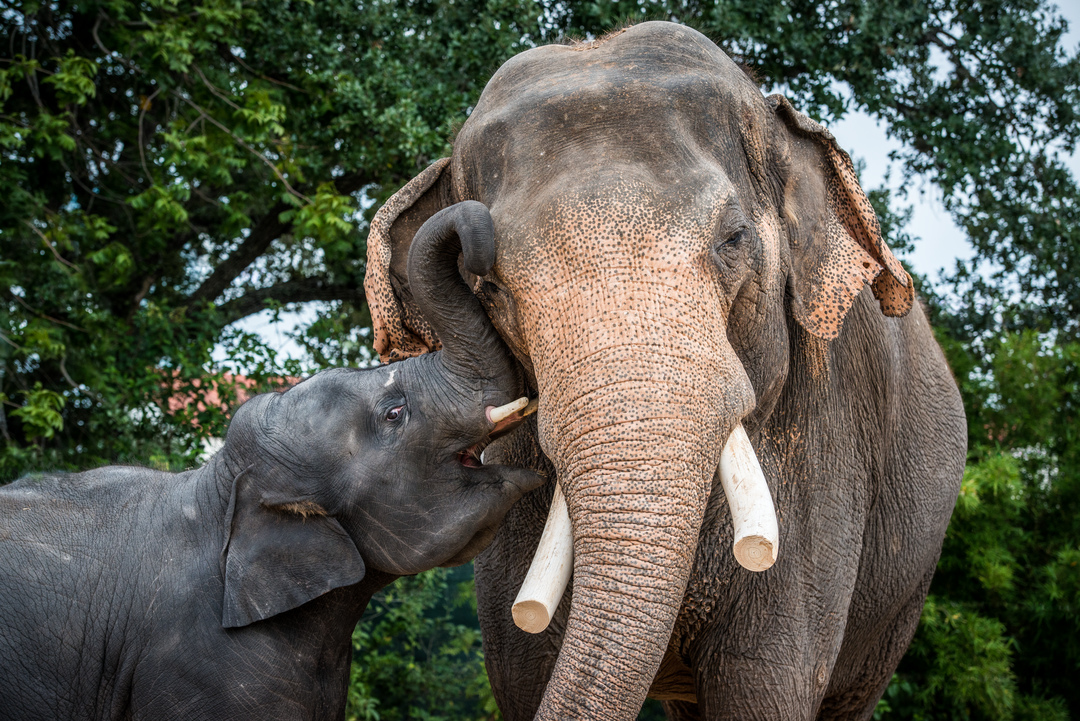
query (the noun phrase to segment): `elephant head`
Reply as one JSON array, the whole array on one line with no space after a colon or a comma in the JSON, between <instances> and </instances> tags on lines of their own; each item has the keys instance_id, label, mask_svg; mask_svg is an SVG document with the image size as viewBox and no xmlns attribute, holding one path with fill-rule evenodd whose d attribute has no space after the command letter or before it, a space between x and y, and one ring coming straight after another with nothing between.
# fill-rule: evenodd
<instances>
[{"instance_id":1,"label":"elephant head","mask_svg":"<svg viewBox=\"0 0 1080 721\"><path fill-rule=\"evenodd\" d=\"M369 369L327 369L283 393L260 394L240 407L229 428L221 461L233 469L222 554L225 576L223 624L227 627L243 626L296 607L329 590L360 582L370 569L387 576L411 575L437 566L463 564L486 546L506 511L525 492L539 486L542 479L530 470L482 465L478 458L485 444L520 423L521 373L457 271L457 258L463 248L469 268L481 274L490 270L491 218L480 204L465 204L434 215L412 242L414 301L443 339L443 350L403 363Z\"/></svg>"},{"instance_id":2,"label":"elephant head","mask_svg":"<svg viewBox=\"0 0 1080 721\"><path fill-rule=\"evenodd\" d=\"M869 283L884 315L905 315L913 301L912 281L885 245L875 216L846 154L828 132L777 96L767 98L733 61L700 33L671 23L645 23L588 44L539 47L511 59L496 72L455 141L453 157L435 162L391 199L372 222L367 287L376 325L376 347L388 361L436 349L442 337L412 300L419 289L400 271L416 227L438 210L469 199L486 204L494 221L494 266L488 273L463 273L539 392L538 441L555 468L571 517L574 553L573 600L561 649L538 718L633 718L659 666L686 589L703 515L725 441L741 422L752 435L776 405L793 357L803 358L818 377L829 372L824 348L838 333L857 295Z\"/></svg>"}]
</instances>

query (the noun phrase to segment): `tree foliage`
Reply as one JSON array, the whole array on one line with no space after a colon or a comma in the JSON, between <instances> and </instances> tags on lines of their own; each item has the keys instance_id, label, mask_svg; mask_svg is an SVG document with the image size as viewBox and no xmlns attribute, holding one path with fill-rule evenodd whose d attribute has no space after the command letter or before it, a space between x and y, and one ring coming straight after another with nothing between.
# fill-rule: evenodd
<instances>
[{"instance_id":1,"label":"tree foliage","mask_svg":"<svg viewBox=\"0 0 1080 721\"><path fill-rule=\"evenodd\" d=\"M84 468L109 462L139 462L174 468L193 464L206 437L220 436L236 394L235 371L263 384L325 366L368 362L370 322L362 292L367 221L381 200L442 154L491 73L508 56L561 35L596 36L628 20L671 18L697 27L752 69L768 91L786 92L800 108L827 122L857 108L876 116L903 145L895 159L910 188L924 178L941 190L947 208L974 245L977 260L936 285L923 281L934 322L963 391L970 424L971 458L922 625L877 714L888 719L1080 719L1080 632L1080 470L1077 429L1080 322L1080 192L1062 160L1080 136L1080 55L1060 47L1065 24L1046 0L649 1L379 0L375 2L196 0L27 0L0 6L0 433L0 483L32 468ZM492 714L462 578L439 571L402 582L381 595L357 631L357 657L349 708L353 718L486 718ZM235 323L257 312L279 313L303 305L314 310L294 338L307 351L305 361L282 359L266 341ZM882 188L870 193L894 248L921 242L905 232L906 211Z\"/></svg>"},{"instance_id":2,"label":"tree foliage","mask_svg":"<svg viewBox=\"0 0 1080 721\"><path fill-rule=\"evenodd\" d=\"M1080 694L1074 682L1080 673L1080 508L1080 343L1058 343L1033 331L995 336L983 354L973 353L970 347L945 339L950 358L961 380L970 429L970 458L920 629L881 708L883 718L926 719L1043 719L1050 721L1080 716Z\"/></svg>"},{"instance_id":3,"label":"tree foliage","mask_svg":"<svg viewBox=\"0 0 1080 721\"><path fill-rule=\"evenodd\" d=\"M267 308L322 300L323 313L302 338L317 365L365 361L368 318L363 295L365 207L393 191L431 160L447 153L453 124L462 120L492 67L524 47L529 37L514 25L520 10L510 3L404 3L177 1L92 0L84 2L27 3L3 11L0 50L0 185L8 191L0 211L0 387L10 411L0 427L6 445L0 475L9 479L29 466L82 467L114 460L155 458L167 466L192 462L200 434L220 435L224 418L219 405L197 420L169 411L169 398L203 399L230 365L211 362L215 344L252 378L299 373L301 368L278 361L270 348L229 324ZM61 416L46 436L35 422L52 412Z\"/></svg>"},{"instance_id":4,"label":"tree foliage","mask_svg":"<svg viewBox=\"0 0 1080 721\"><path fill-rule=\"evenodd\" d=\"M403 721L407 719L430 721L483 721L496 718L497 710L483 665L471 564L457 569L438 569L399 581L376 596L354 634L354 662L346 717L351 721Z\"/></svg>"}]
</instances>

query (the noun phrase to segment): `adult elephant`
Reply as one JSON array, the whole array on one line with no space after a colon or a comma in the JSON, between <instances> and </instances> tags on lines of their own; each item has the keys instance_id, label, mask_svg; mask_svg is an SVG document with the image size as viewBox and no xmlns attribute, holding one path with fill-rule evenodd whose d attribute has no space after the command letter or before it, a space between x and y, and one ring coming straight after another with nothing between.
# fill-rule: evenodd
<instances>
[{"instance_id":1,"label":"adult elephant","mask_svg":"<svg viewBox=\"0 0 1080 721\"><path fill-rule=\"evenodd\" d=\"M539 392L539 419L487 453L554 473L566 497L573 532L573 581L550 627L533 637L515 628L509 612L537 544L552 495L551 483L518 503L475 568L487 666L499 705L507 719L633 719L647 695L664 700L673 718L868 719L914 632L958 489L965 456L965 421L957 388L905 272L881 239L879 224L847 157L828 132L777 96L765 97L736 64L703 35L679 25L649 22L587 44L539 47L512 58L495 73L454 143L453 157L436 162L395 195L371 223L368 285L379 352L389 361L437 348L439 340L413 302L403 265L415 228L436 210L467 199L487 205L494 223L495 268L480 278L462 270ZM749 434L772 492L780 524L779 561L758 575L738 567L731 554L732 531L716 468L726 439L740 422Z\"/></svg>"}]
</instances>

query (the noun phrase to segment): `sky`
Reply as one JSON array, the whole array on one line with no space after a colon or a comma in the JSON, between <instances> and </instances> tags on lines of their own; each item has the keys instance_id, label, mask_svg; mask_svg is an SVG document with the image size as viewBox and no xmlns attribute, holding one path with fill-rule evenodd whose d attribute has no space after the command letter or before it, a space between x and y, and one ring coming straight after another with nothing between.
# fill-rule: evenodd
<instances>
[{"instance_id":1,"label":"sky","mask_svg":"<svg viewBox=\"0 0 1080 721\"><path fill-rule=\"evenodd\" d=\"M974 252L962 231L955 225L942 203L940 191L928 181L916 182L909 191L906 203L913 206L913 216L907 228L916 241L914 251L905 258L917 272L936 280L941 269L952 270L957 259L970 260ZM901 148L899 141L888 138L884 127L865 112L853 112L829 126L831 132L854 159L861 158L866 164L861 178L865 189L880 188L890 164L889 152ZM1066 0L1058 5L1058 11L1069 22L1069 32L1064 36L1062 44L1068 51L1075 53L1080 42L1080 0ZM1066 161L1074 176L1080 178L1080 153L1073 153ZM900 167L895 167L889 187L900 189Z\"/></svg>"},{"instance_id":2,"label":"sky","mask_svg":"<svg viewBox=\"0 0 1080 721\"><path fill-rule=\"evenodd\" d=\"M908 190L908 198L899 202L913 206L913 216L906 229L916 240L914 250L905 257L915 271L937 280L942 269L951 270L958 260L965 261L972 259L973 251L962 231L955 225L942 203L940 191L928 181L916 179ZM851 112L841 120L829 125L829 129L856 162L860 159L865 163L862 175L863 186L868 190L880 187L890 167L889 152L901 148L899 142L888 137L883 125L864 112ZM267 311L247 317L236 324L244 330L258 334L284 357L303 358L303 350L287 336L297 325L312 322L316 312L314 304L307 304L301 311L280 313L278 322L273 324L271 312ZM1080 0L1066 0L1058 4L1058 11L1069 22L1069 32L1063 39L1063 45L1070 53L1075 53L1080 42ZM1080 178L1080 153L1074 153L1066 160L1075 177ZM891 174L890 187L898 191L901 186L900 167L896 166ZM215 360L226 360L219 345Z\"/></svg>"}]
</instances>

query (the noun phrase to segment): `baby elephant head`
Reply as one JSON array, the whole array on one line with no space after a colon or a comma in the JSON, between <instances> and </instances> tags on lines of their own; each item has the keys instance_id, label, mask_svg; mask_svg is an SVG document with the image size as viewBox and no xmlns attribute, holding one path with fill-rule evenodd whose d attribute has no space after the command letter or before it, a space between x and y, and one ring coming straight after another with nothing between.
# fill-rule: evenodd
<instances>
[{"instance_id":1,"label":"baby elephant head","mask_svg":"<svg viewBox=\"0 0 1080 721\"><path fill-rule=\"evenodd\" d=\"M235 477L225 523L223 626L243 626L296 607L332 589L358 583L369 568L393 575L410 575L438 566L465 563L486 546L509 507L543 480L530 470L484 465L479 459L485 443L516 426L523 418L520 371L458 273L456 260L463 245L467 263L491 264L493 258L475 257L473 237L488 211L476 203L434 216L417 234L423 242L411 252L422 261L409 264L410 284L443 343L442 351L372 369L335 369L322 372L283 393L260 395L242 406L232 422L223 452L230 467L242 469Z\"/></svg>"}]
</instances>

